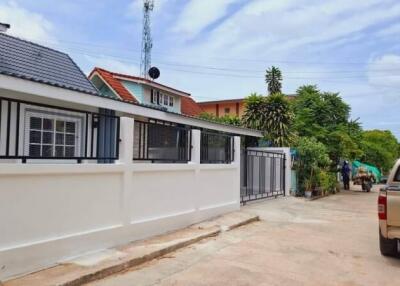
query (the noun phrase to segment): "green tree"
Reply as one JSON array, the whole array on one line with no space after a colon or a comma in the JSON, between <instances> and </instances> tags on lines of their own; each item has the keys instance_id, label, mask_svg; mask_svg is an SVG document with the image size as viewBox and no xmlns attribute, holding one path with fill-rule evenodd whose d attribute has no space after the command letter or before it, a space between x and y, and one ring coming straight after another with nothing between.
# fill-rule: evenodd
<instances>
[{"instance_id":1,"label":"green tree","mask_svg":"<svg viewBox=\"0 0 400 286\"><path fill-rule=\"evenodd\" d=\"M360 147L360 140L361 128L358 122L349 120L350 114L350 106L344 102L340 96L336 93L322 92L314 85L301 86L297 91L298 95L293 103L293 108L295 116L293 127L294 131L301 137L313 137L325 145L332 163L331 169L334 170L341 159L355 159L364 154Z\"/></svg>"},{"instance_id":2,"label":"green tree","mask_svg":"<svg viewBox=\"0 0 400 286\"><path fill-rule=\"evenodd\" d=\"M263 131L266 139L274 146L286 146L290 143L292 135L290 127L292 123L293 117L289 101L280 93L275 93L275 94L265 97L255 94L250 95L245 101L246 108L242 119L243 123L246 127L257 129Z\"/></svg>"},{"instance_id":3,"label":"green tree","mask_svg":"<svg viewBox=\"0 0 400 286\"><path fill-rule=\"evenodd\" d=\"M294 127L300 136L311 136L315 137L319 140L325 138L328 133L336 130L340 126L349 122L350 106L343 101L338 93L330 93L326 92L322 93L318 90L316 86L302 86L297 91L298 95L293 103L293 107L295 114L295 120Z\"/></svg>"},{"instance_id":4,"label":"green tree","mask_svg":"<svg viewBox=\"0 0 400 286\"><path fill-rule=\"evenodd\" d=\"M247 127L248 128L250 128L258 130L263 130L264 128L265 115L264 111L264 107L265 97L256 93L251 93L245 100L245 110L243 115L242 118L243 125Z\"/></svg>"},{"instance_id":5,"label":"green tree","mask_svg":"<svg viewBox=\"0 0 400 286\"><path fill-rule=\"evenodd\" d=\"M320 142L315 138L311 137L301 137L297 144L297 150L299 159L297 162L297 167L299 179L299 185L302 192L307 190L311 190L316 187L320 184L319 180L321 171L323 171L331 164L325 145Z\"/></svg>"},{"instance_id":6,"label":"green tree","mask_svg":"<svg viewBox=\"0 0 400 286\"><path fill-rule=\"evenodd\" d=\"M265 80L267 84L269 94L281 93L282 83L281 84L282 79L282 75L280 69L276 67L273 66L267 70L266 73Z\"/></svg>"},{"instance_id":7,"label":"green tree","mask_svg":"<svg viewBox=\"0 0 400 286\"><path fill-rule=\"evenodd\" d=\"M392 167L395 161L399 157L398 146L398 142L395 136L388 130L384 131L380 130L371 130L363 132L362 137L361 147L364 153L364 154L361 158L362 161L376 166L381 169L384 173L388 172Z\"/></svg>"}]
</instances>

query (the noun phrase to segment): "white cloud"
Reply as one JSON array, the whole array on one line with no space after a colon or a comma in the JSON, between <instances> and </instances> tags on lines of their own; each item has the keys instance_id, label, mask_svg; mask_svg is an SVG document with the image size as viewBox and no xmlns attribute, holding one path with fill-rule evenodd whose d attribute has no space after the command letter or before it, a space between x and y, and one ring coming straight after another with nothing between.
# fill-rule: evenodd
<instances>
[{"instance_id":1,"label":"white cloud","mask_svg":"<svg viewBox=\"0 0 400 286\"><path fill-rule=\"evenodd\" d=\"M103 68L113 72L121 73L131 75L139 75L140 71L139 67L137 65L119 61L115 59L105 56L100 55L95 57L86 55L85 58L88 62L90 62L93 66ZM91 70L85 72L89 74Z\"/></svg>"},{"instance_id":2,"label":"white cloud","mask_svg":"<svg viewBox=\"0 0 400 286\"><path fill-rule=\"evenodd\" d=\"M266 55L277 52L290 51L301 46L324 42L329 42L341 38L350 36L354 33L359 32L371 26L400 16L400 5L381 6L384 1L374 0L358 1L338 0L333 2L321 1L297 1L285 0L277 4L261 0L251 2L246 6L228 19L212 32L209 36L206 43L197 49L211 53L218 53L226 55L229 51L234 56L238 54L251 54L262 51Z\"/></svg>"},{"instance_id":3,"label":"white cloud","mask_svg":"<svg viewBox=\"0 0 400 286\"><path fill-rule=\"evenodd\" d=\"M400 55L392 54L387 54L382 56L372 59L368 65L368 75L369 83L375 86L386 88L391 88L400 87Z\"/></svg>"},{"instance_id":4,"label":"white cloud","mask_svg":"<svg viewBox=\"0 0 400 286\"><path fill-rule=\"evenodd\" d=\"M205 28L216 21L220 19L226 15L229 7L232 3L238 2L238 0L215 0L211 1L197 0L191 0L184 8L177 21L173 31L177 33L183 33L190 38L195 36Z\"/></svg>"},{"instance_id":5,"label":"white cloud","mask_svg":"<svg viewBox=\"0 0 400 286\"><path fill-rule=\"evenodd\" d=\"M386 27L379 31L378 34L380 36L392 36L397 35L397 37L400 33L400 23L397 23L388 27Z\"/></svg>"},{"instance_id":6,"label":"white cloud","mask_svg":"<svg viewBox=\"0 0 400 286\"><path fill-rule=\"evenodd\" d=\"M53 24L43 16L39 14L29 11L21 7L14 1L10 1L0 5L0 16L1 22L7 23L11 25L11 27L8 33L15 36L27 39L33 41L45 43L50 42L55 43L55 38L53 35Z\"/></svg>"}]
</instances>

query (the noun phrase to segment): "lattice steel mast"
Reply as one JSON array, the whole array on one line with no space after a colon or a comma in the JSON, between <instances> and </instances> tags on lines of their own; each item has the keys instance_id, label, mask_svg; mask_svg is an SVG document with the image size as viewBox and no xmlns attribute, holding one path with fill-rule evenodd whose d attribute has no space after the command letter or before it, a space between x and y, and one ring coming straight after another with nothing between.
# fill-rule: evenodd
<instances>
[{"instance_id":1,"label":"lattice steel mast","mask_svg":"<svg viewBox=\"0 0 400 286\"><path fill-rule=\"evenodd\" d=\"M144 0L143 13L143 25L142 40L141 61L140 68L142 77L148 78L148 71L151 66L151 51L152 47L151 26L150 12L154 9L154 0Z\"/></svg>"}]
</instances>

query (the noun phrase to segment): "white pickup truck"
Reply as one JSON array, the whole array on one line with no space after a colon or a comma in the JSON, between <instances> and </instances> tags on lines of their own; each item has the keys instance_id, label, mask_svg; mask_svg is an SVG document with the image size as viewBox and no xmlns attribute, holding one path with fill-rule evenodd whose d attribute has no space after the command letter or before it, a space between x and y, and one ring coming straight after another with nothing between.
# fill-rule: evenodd
<instances>
[{"instance_id":1,"label":"white pickup truck","mask_svg":"<svg viewBox=\"0 0 400 286\"><path fill-rule=\"evenodd\" d=\"M381 189L379 194L378 201L379 230L380 244L380 250L383 256L399 256L400 250L400 158L395 164L388 178L386 187Z\"/></svg>"}]
</instances>

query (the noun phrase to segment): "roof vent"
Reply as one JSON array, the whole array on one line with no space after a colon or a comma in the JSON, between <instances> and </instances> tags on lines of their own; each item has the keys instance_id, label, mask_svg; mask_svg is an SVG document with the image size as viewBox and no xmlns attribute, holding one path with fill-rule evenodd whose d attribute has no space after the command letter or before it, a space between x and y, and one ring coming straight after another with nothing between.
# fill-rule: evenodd
<instances>
[{"instance_id":1,"label":"roof vent","mask_svg":"<svg viewBox=\"0 0 400 286\"><path fill-rule=\"evenodd\" d=\"M10 27L10 25L5 23L1 23L0 21L0 33L2 32L6 32Z\"/></svg>"}]
</instances>

